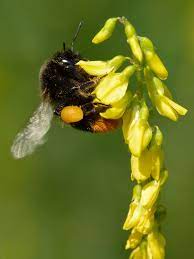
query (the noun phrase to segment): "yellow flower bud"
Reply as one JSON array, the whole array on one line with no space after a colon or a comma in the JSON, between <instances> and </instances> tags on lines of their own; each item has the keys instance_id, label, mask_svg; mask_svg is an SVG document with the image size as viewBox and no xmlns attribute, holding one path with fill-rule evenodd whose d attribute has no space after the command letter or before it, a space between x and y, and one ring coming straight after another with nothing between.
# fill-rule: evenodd
<instances>
[{"instance_id":1,"label":"yellow flower bud","mask_svg":"<svg viewBox=\"0 0 194 259\"><path fill-rule=\"evenodd\" d=\"M148 68L147 67L144 71L146 81L149 95L152 102L155 106L157 110L161 115L166 117L176 122L179 116L180 115L184 116L187 112L187 109L186 109L173 101L172 101L170 92L166 86L164 85L162 81L152 75Z\"/></svg>"},{"instance_id":2,"label":"yellow flower bud","mask_svg":"<svg viewBox=\"0 0 194 259\"><path fill-rule=\"evenodd\" d=\"M117 18L109 18L105 23L103 27L95 36L92 40L92 43L97 44L98 44L110 38L115 28L117 20L119 19Z\"/></svg>"},{"instance_id":3,"label":"yellow flower bud","mask_svg":"<svg viewBox=\"0 0 194 259\"><path fill-rule=\"evenodd\" d=\"M143 234L139 232L135 229L134 228L131 232L131 233L128 239L126 244L125 249L129 249L129 248L133 249L141 242L143 235Z\"/></svg>"},{"instance_id":4,"label":"yellow flower bud","mask_svg":"<svg viewBox=\"0 0 194 259\"><path fill-rule=\"evenodd\" d=\"M140 203L143 207L148 209L152 207L156 201L158 197L160 190L160 183L154 180L145 185L142 189L142 193Z\"/></svg>"},{"instance_id":5,"label":"yellow flower bud","mask_svg":"<svg viewBox=\"0 0 194 259\"><path fill-rule=\"evenodd\" d=\"M97 96L96 97L100 102L108 105L109 104L113 104L121 100L124 96L127 90L129 82L129 78L132 76L135 71L136 67L132 65L125 68L122 72L118 73L111 72L108 75L101 79L100 83L99 83L93 93Z\"/></svg>"},{"instance_id":6,"label":"yellow flower bud","mask_svg":"<svg viewBox=\"0 0 194 259\"><path fill-rule=\"evenodd\" d=\"M162 140L163 137L161 132L157 126L156 125L155 130L151 142L148 149L147 147L142 153L140 157L137 157L133 155L131 157L131 161L132 179L134 179L138 181L138 182L142 182L146 180L151 176L156 180L159 180L160 174L160 170L162 169L163 165L164 158L163 151L161 148Z\"/></svg>"},{"instance_id":7,"label":"yellow flower bud","mask_svg":"<svg viewBox=\"0 0 194 259\"><path fill-rule=\"evenodd\" d=\"M164 185L168 177L168 171L167 170L163 170L161 173L160 179L159 180L160 186Z\"/></svg>"},{"instance_id":8,"label":"yellow flower bud","mask_svg":"<svg viewBox=\"0 0 194 259\"><path fill-rule=\"evenodd\" d=\"M145 235L146 234L147 234L152 230L155 223L154 217L155 209L156 208L152 208L150 209L144 209L141 217L138 223L135 227L136 230L141 233Z\"/></svg>"},{"instance_id":9,"label":"yellow flower bud","mask_svg":"<svg viewBox=\"0 0 194 259\"><path fill-rule=\"evenodd\" d=\"M142 252L139 246L131 252L129 259L142 259Z\"/></svg>"},{"instance_id":10,"label":"yellow flower bud","mask_svg":"<svg viewBox=\"0 0 194 259\"><path fill-rule=\"evenodd\" d=\"M165 257L165 240L162 234L160 233L156 230L154 230L154 231L149 234L148 233L147 242L147 247L148 254L150 257L148 258L159 259L164 259Z\"/></svg>"},{"instance_id":11,"label":"yellow flower bud","mask_svg":"<svg viewBox=\"0 0 194 259\"><path fill-rule=\"evenodd\" d=\"M111 105L112 107L107 109L104 113L100 113L101 116L107 119L118 119L122 117L128 105L129 105L132 98L132 95L130 91L128 90L124 96L119 101L112 104Z\"/></svg>"},{"instance_id":12,"label":"yellow flower bud","mask_svg":"<svg viewBox=\"0 0 194 259\"><path fill-rule=\"evenodd\" d=\"M124 24L125 32L127 39L127 41L131 48L133 54L135 58L136 58L138 62L142 63L143 57L142 51L140 46L138 38L136 34L135 28L132 25L126 18L122 18L121 22Z\"/></svg>"},{"instance_id":13,"label":"yellow flower bud","mask_svg":"<svg viewBox=\"0 0 194 259\"><path fill-rule=\"evenodd\" d=\"M147 149L146 149L141 153L140 157L137 157L133 155L131 157L131 165L132 175L131 173L132 180L134 179L140 182L147 180L150 176L152 167L152 156L151 152Z\"/></svg>"},{"instance_id":14,"label":"yellow flower bud","mask_svg":"<svg viewBox=\"0 0 194 259\"><path fill-rule=\"evenodd\" d=\"M152 157L152 164L151 175L154 179L158 181L160 177L160 172L163 167L164 159L164 155L163 151L161 147L163 139L163 137L162 133L158 127L156 125L155 130L150 146L149 150L150 150Z\"/></svg>"},{"instance_id":15,"label":"yellow flower bud","mask_svg":"<svg viewBox=\"0 0 194 259\"><path fill-rule=\"evenodd\" d=\"M123 117L123 133L126 144L127 143L132 154L139 157L144 149L146 148L150 141L152 136L152 131L150 126L149 125L148 121L149 111L145 102L139 101L134 100L134 101L130 109L126 110L126 111Z\"/></svg>"},{"instance_id":16,"label":"yellow flower bud","mask_svg":"<svg viewBox=\"0 0 194 259\"><path fill-rule=\"evenodd\" d=\"M140 185L136 185L133 189L133 196L132 201L130 205L129 210L126 221L125 222L123 228L124 230L128 230L134 227L139 221L141 217L142 213L142 207L139 202L141 197L141 191L142 189Z\"/></svg>"},{"instance_id":17,"label":"yellow flower bud","mask_svg":"<svg viewBox=\"0 0 194 259\"><path fill-rule=\"evenodd\" d=\"M135 248L132 252L129 258L130 259L152 259L152 257L148 257L147 248L147 243L148 242L144 241L142 243L141 241L140 247L139 245L136 249Z\"/></svg>"},{"instance_id":18,"label":"yellow flower bud","mask_svg":"<svg viewBox=\"0 0 194 259\"><path fill-rule=\"evenodd\" d=\"M111 72L115 72L123 63L126 59L126 57L119 55L117 56L116 56L110 60L106 61L88 61L80 60L76 65L80 66L85 72L91 75L96 76L103 76Z\"/></svg>"},{"instance_id":19,"label":"yellow flower bud","mask_svg":"<svg viewBox=\"0 0 194 259\"><path fill-rule=\"evenodd\" d=\"M150 68L160 79L165 80L168 76L168 72L159 57L155 52L153 44L148 38L144 37L139 37L140 41L140 44L142 49L147 63Z\"/></svg>"}]
</instances>

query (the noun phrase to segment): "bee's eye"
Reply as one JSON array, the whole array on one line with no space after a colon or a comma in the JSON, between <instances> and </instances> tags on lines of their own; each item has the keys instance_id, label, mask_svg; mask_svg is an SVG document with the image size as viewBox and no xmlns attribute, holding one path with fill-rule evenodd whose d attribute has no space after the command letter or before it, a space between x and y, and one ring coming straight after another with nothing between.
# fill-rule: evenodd
<instances>
[{"instance_id":1,"label":"bee's eye","mask_svg":"<svg viewBox=\"0 0 194 259\"><path fill-rule=\"evenodd\" d=\"M66 68L67 66L67 68L72 66L72 63L69 61L65 59L63 59L62 62L63 66L64 64Z\"/></svg>"},{"instance_id":2,"label":"bee's eye","mask_svg":"<svg viewBox=\"0 0 194 259\"><path fill-rule=\"evenodd\" d=\"M67 60L65 59L64 59L63 58L62 63L69 64L71 63Z\"/></svg>"},{"instance_id":3,"label":"bee's eye","mask_svg":"<svg viewBox=\"0 0 194 259\"><path fill-rule=\"evenodd\" d=\"M79 121L83 119L83 112L81 108L77 106L67 106L63 108L61 112L61 118L64 122L69 124L70 123L78 122Z\"/></svg>"}]
</instances>

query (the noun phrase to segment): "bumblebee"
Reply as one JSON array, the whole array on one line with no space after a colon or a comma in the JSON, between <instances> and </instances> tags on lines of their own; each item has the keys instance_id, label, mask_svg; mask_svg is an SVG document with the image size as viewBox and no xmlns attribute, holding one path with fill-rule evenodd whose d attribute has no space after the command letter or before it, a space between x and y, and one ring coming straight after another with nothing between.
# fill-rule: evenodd
<instances>
[{"instance_id":1,"label":"bumblebee","mask_svg":"<svg viewBox=\"0 0 194 259\"><path fill-rule=\"evenodd\" d=\"M53 116L59 117L64 123L68 124L77 129L94 133L103 132L107 132L118 127L119 123L118 120L103 119L100 115L100 113L104 112L111 106L100 103L95 103L94 100L96 98L93 92L100 79L99 77L92 76L88 74L77 64L79 60L83 59L79 54L74 52L73 48L73 44L81 27L81 23L72 42L71 48L67 49L63 43L63 50L54 54L52 58L45 62L42 66L39 73L41 96L41 102L38 108L34 113L26 127L20 132L18 134L12 146L11 151L13 155L16 159L25 157L33 152L37 146L44 143L44 138L50 127Z\"/></svg>"}]
</instances>

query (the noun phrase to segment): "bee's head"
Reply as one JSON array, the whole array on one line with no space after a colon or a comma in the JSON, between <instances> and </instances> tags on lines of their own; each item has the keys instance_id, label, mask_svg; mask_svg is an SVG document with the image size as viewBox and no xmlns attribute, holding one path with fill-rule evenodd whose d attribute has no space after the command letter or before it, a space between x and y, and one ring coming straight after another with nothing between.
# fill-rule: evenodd
<instances>
[{"instance_id":1,"label":"bee's head","mask_svg":"<svg viewBox=\"0 0 194 259\"><path fill-rule=\"evenodd\" d=\"M60 52L57 52L52 59L52 63L53 62L57 64L63 68L64 70L68 70L67 71L72 69L75 65L81 58L79 54L75 53L70 49L65 50Z\"/></svg>"}]
</instances>

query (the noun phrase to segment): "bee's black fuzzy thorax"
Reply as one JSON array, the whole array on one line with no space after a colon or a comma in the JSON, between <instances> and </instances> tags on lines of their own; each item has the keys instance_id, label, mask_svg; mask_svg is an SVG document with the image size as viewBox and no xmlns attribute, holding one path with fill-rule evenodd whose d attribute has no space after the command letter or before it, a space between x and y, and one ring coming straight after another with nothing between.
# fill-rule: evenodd
<instances>
[{"instance_id":1,"label":"bee's black fuzzy thorax","mask_svg":"<svg viewBox=\"0 0 194 259\"><path fill-rule=\"evenodd\" d=\"M41 88L43 93L43 97L48 97L53 104L59 103L60 102L64 103L64 106L69 105L78 105L79 100L77 100L77 96L74 95L75 89L81 83L86 82L90 79L89 75L79 68L76 64L81 58L79 54L75 54L70 50L66 51L58 52L48 61L42 66L40 74L40 78Z\"/></svg>"}]
</instances>

